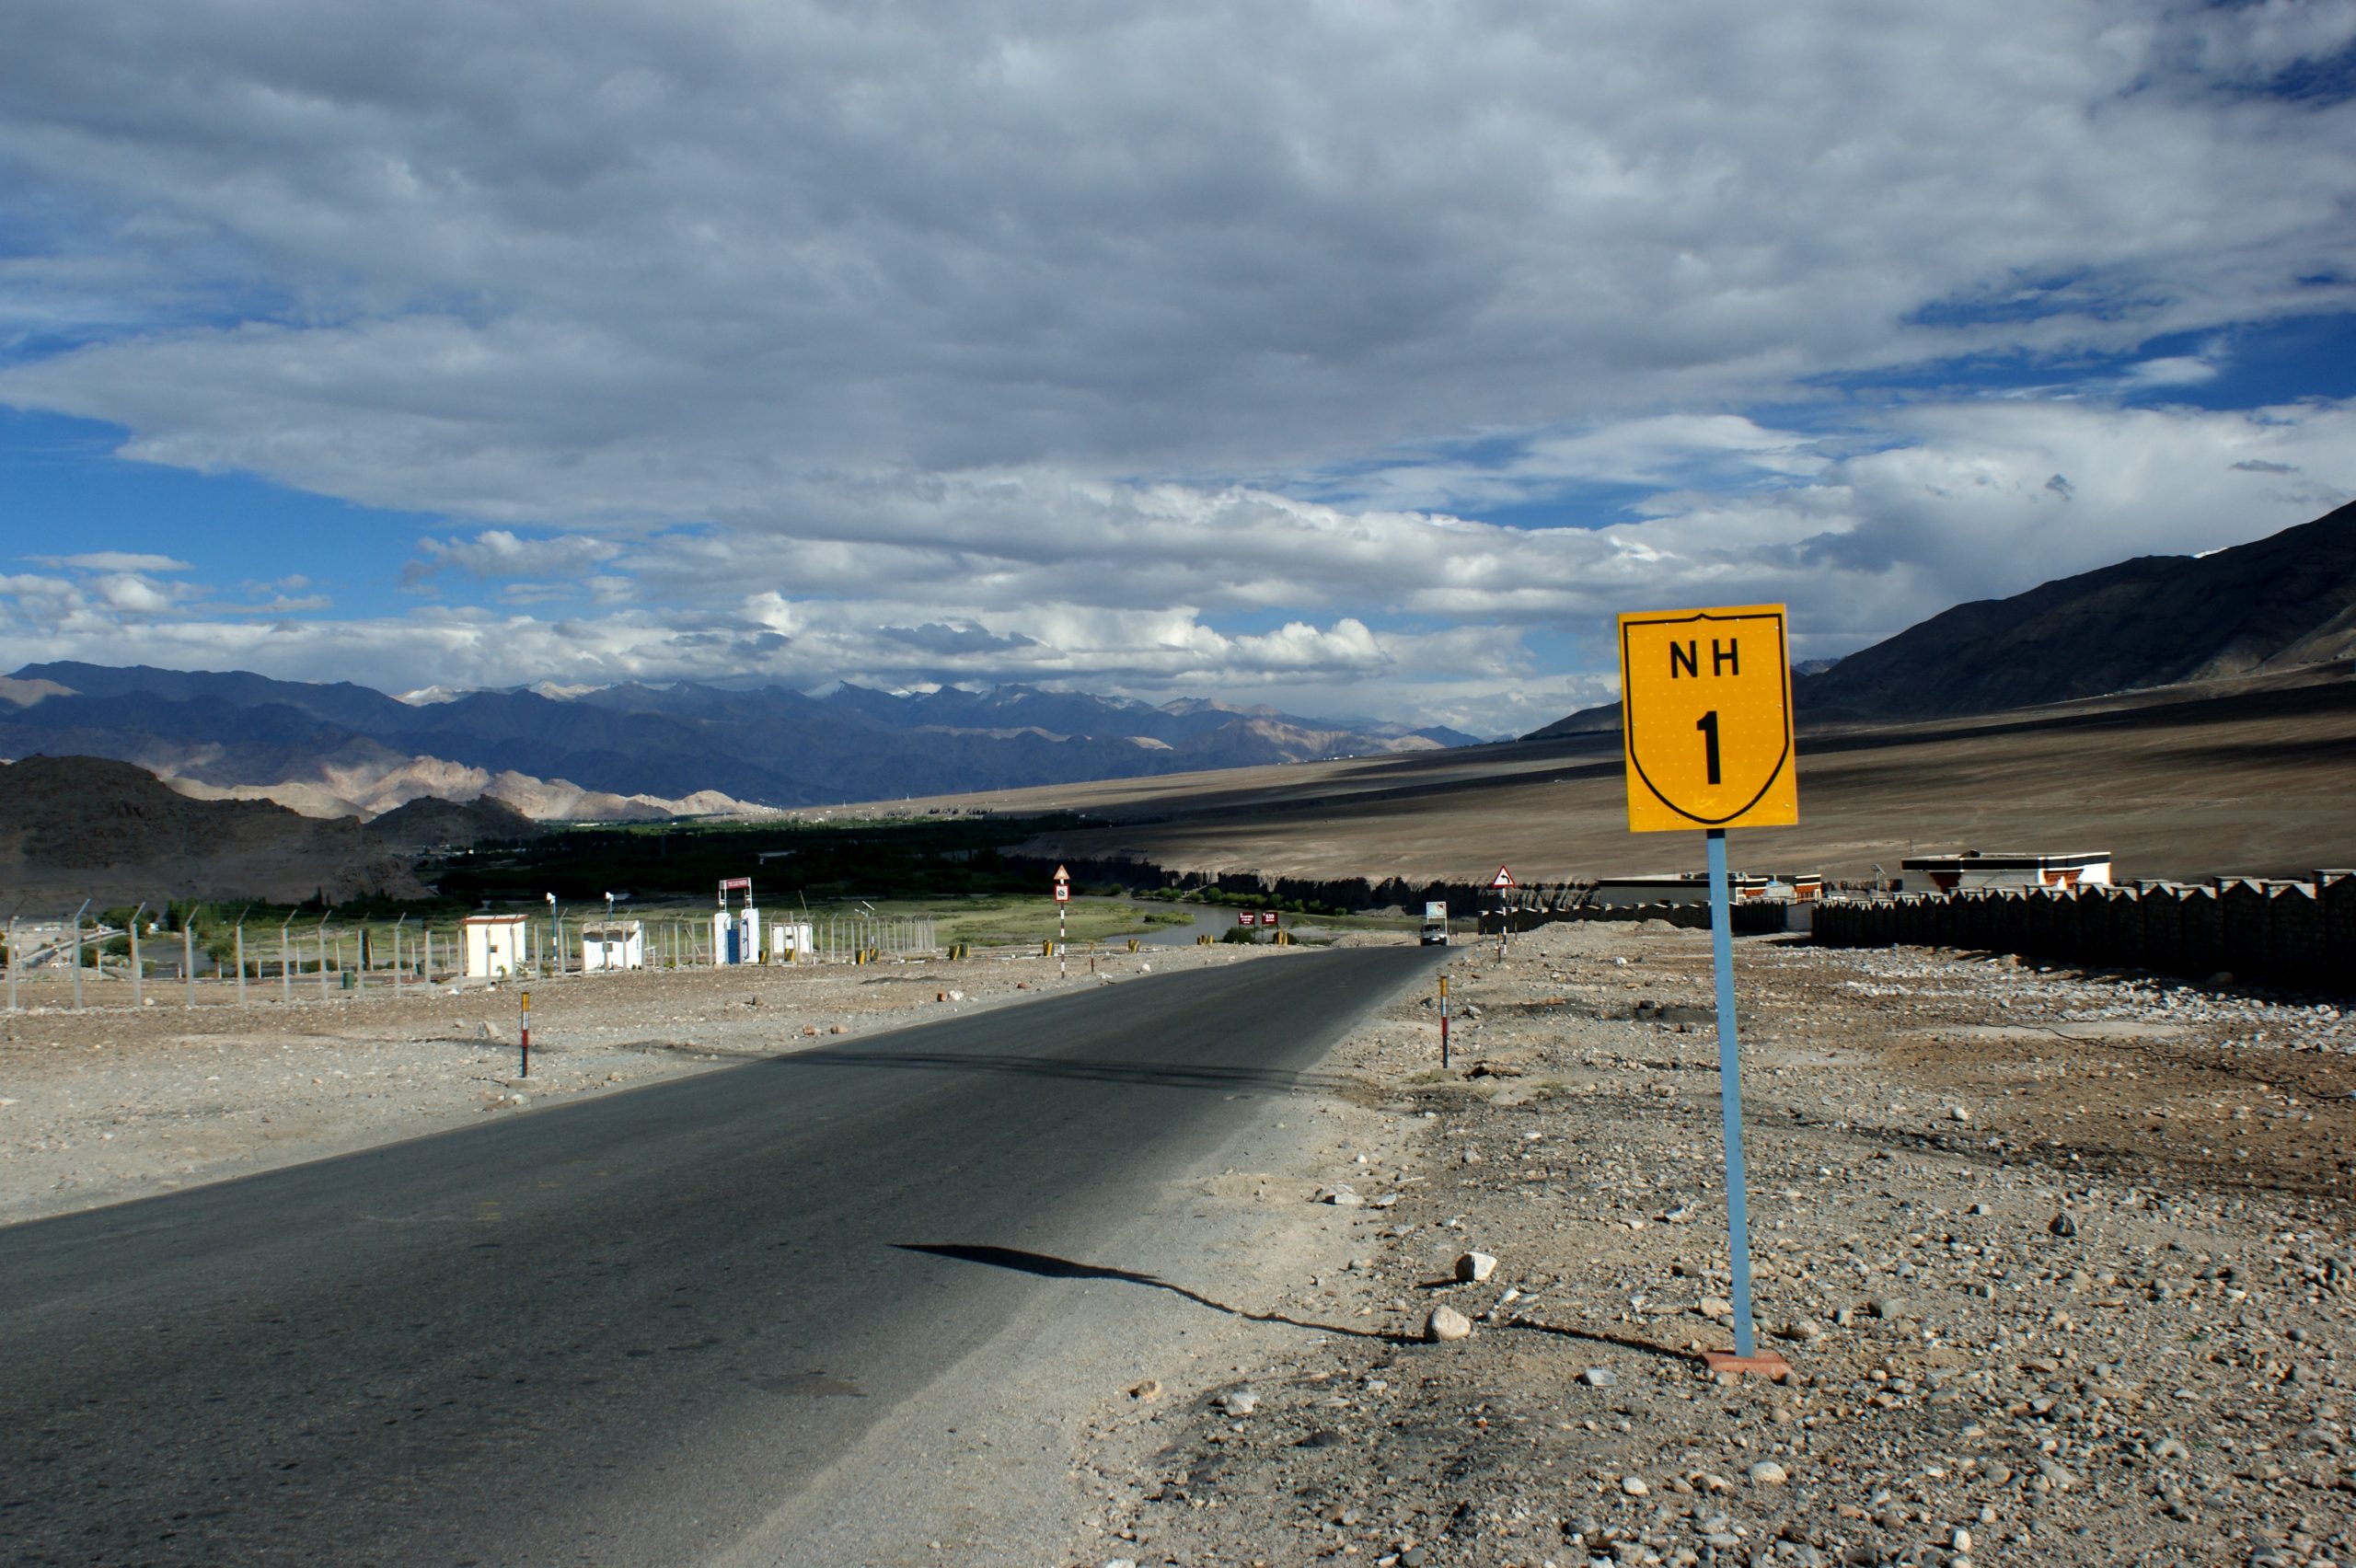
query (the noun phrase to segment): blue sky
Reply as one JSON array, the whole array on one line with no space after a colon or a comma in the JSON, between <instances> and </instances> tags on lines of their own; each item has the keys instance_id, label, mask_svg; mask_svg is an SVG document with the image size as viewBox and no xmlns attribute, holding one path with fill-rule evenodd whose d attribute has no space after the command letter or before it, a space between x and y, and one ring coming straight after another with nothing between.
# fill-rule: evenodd
<instances>
[{"instance_id":1,"label":"blue sky","mask_svg":"<svg viewBox=\"0 0 2356 1568\"><path fill-rule=\"evenodd\" d=\"M231 668L391 688L761 674L794 684L1029 680L1159 699L1186 694L1517 732L1611 694L1610 617L1623 609L1784 599L1803 656L1843 653L1943 608L2140 553L2214 548L2310 520L2356 491L2356 2L1715 5L874 7L218 0L108 6L23 0L0 82L0 668L51 657Z\"/></svg>"}]
</instances>

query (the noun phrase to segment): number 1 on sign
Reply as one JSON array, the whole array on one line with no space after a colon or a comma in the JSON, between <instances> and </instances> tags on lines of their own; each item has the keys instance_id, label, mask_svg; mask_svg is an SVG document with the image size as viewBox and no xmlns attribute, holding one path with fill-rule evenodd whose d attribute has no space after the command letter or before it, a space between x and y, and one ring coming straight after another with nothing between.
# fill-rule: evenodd
<instances>
[{"instance_id":1,"label":"number 1 on sign","mask_svg":"<svg viewBox=\"0 0 2356 1568\"><path fill-rule=\"evenodd\" d=\"M1694 728L1704 735L1706 780L1709 785L1717 786L1722 782L1721 772L1718 713L1715 709L1705 712L1697 721Z\"/></svg>"}]
</instances>

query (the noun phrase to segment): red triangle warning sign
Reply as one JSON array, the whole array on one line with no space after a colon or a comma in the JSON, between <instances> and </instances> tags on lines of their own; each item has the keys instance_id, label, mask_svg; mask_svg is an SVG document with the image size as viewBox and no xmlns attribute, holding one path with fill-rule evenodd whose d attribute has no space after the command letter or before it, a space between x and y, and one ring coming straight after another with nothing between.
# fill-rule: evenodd
<instances>
[{"instance_id":1,"label":"red triangle warning sign","mask_svg":"<svg viewBox=\"0 0 2356 1568\"><path fill-rule=\"evenodd\" d=\"M1490 884L1493 889L1515 888L1518 884L1507 867L1501 864Z\"/></svg>"}]
</instances>

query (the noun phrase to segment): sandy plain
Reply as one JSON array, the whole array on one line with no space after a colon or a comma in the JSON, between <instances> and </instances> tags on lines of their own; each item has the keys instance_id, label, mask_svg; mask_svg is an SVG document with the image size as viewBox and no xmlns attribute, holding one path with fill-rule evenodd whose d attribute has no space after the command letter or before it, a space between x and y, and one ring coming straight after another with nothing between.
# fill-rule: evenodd
<instances>
[{"instance_id":1,"label":"sandy plain","mask_svg":"<svg viewBox=\"0 0 2356 1568\"><path fill-rule=\"evenodd\" d=\"M1894 876L1907 854L1980 849L2111 850L2120 877L2197 879L2217 874L2296 875L2356 860L2356 675L2345 665L2283 677L1920 725L1802 731L1798 744L1800 824L1737 836L1737 867L1868 879L1878 863ZM1611 732L1560 740L941 799L895 808L1083 812L1105 824L1034 841L1028 852L1076 859L1133 859L1173 870L1307 877L1483 881L1503 861L1525 882L1695 870L1703 858L1700 835L1628 833L1619 735Z\"/></svg>"}]
</instances>

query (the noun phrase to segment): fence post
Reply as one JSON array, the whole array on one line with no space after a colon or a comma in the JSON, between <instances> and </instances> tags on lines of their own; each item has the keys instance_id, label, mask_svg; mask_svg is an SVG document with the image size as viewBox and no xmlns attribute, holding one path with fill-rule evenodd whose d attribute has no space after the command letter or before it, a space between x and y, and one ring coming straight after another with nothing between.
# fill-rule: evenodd
<instances>
[{"instance_id":1,"label":"fence post","mask_svg":"<svg viewBox=\"0 0 2356 1568\"><path fill-rule=\"evenodd\" d=\"M282 924L280 950L282 986L282 1003L292 1006L292 971L290 955L289 932L291 915L288 921Z\"/></svg>"},{"instance_id":2,"label":"fence post","mask_svg":"<svg viewBox=\"0 0 2356 1568\"><path fill-rule=\"evenodd\" d=\"M72 971L72 1008L78 1012L83 1006L81 917L88 905L86 899L82 910L77 910L73 917Z\"/></svg>"},{"instance_id":3,"label":"fence post","mask_svg":"<svg viewBox=\"0 0 2356 1568\"><path fill-rule=\"evenodd\" d=\"M237 1003L242 1009L247 1004L247 978L242 921L235 928L235 956L237 974Z\"/></svg>"},{"instance_id":4,"label":"fence post","mask_svg":"<svg viewBox=\"0 0 2356 1568\"><path fill-rule=\"evenodd\" d=\"M191 1010L195 1006L195 980L193 965L193 921L191 915L183 920L184 1006Z\"/></svg>"},{"instance_id":5,"label":"fence post","mask_svg":"<svg viewBox=\"0 0 2356 1568\"><path fill-rule=\"evenodd\" d=\"M138 930L140 918L144 912L144 900L128 921L129 955L132 982L132 1001L134 1008L142 1007L144 999L143 975Z\"/></svg>"},{"instance_id":6,"label":"fence post","mask_svg":"<svg viewBox=\"0 0 2356 1568\"><path fill-rule=\"evenodd\" d=\"M7 959L8 1010L12 1012L18 1010L18 952L16 932L16 921L13 916L8 919L6 931Z\"/></svg>"}]
</instances>

